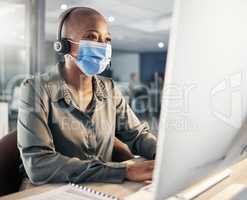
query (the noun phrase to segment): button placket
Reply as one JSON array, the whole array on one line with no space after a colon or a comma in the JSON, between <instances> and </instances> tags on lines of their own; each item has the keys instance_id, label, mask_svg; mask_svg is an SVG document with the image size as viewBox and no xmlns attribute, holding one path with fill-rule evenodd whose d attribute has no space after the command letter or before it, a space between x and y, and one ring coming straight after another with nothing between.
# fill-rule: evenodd
<instances>
[{"instance_id":1,"label":"button placket","mask_svg":"<svg viewBox=\"0 0 247 200\"><path fill-rule=\"evenodd\" d=\"M96 141L95 136L96 138L95 124L94 126L90 120L90 127L89 142L89 147L90 145L89 149L92 155L95 155L96 153Z\"/></svg>"},{"instance_id":2,"label":"button placket","mask_svg":"<svg viewBox=\"0 0 247 200\"><path fill-rule=\"evenodd\" d=\"M96 138L95 140L96 134L95 136L96 132L96 128L94 124L92 122L90 116L86 113L82 113L81 111L82 117L84 117L85 120L86 118L86 127L88 131L87 137L88 143L88 147L87 152L89 157L91 158L95 156L96 152Z\"/></svg>"}]
</instances>

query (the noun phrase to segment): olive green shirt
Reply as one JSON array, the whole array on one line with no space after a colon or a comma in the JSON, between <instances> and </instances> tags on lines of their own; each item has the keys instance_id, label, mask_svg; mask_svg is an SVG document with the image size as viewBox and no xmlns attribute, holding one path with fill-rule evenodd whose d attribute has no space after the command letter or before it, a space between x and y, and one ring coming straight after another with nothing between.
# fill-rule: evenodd
<instances>
[{"instance_id":1,"label":"olive green shirt","mask_svg":"<svg viewBox=\"0 0 247 200\"><path fill-rule=\"evenodd\" d=\"M109 182L116 183L121 182L125 179L126 171L126 165L123 163L112 162L112 154L115 136L123 142L127 144L133 154L142 156L148 159L153 159L155 154L156 146L156 138L151 134L147 125L139 121L121 94L119 90L111 79L98 76L93 76L93 98L89 108L85 113L81 111L74 101L69 88L58 71L59 67L56 67L56 69L44 74L28 78L22 83L18 119L18 145L25 170L32 183L37 184L42 184L50 182Z\"/></svg>"}]
</instances>

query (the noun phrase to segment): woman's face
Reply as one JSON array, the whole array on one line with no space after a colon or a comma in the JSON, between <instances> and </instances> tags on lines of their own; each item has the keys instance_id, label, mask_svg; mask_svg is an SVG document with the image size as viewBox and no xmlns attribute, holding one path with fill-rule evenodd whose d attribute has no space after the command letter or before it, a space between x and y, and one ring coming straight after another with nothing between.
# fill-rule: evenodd
<instances>
[{"instance_id":1,"label":"woman's face","mask_svg":"<svg viewBox=\"0 0 247 200\"><path fill-rule=\"evenodd\" d=\"M80 40L87 40L104 43L111 43L111 36L108 29L108 25L106 21L103 16L99 15L90 15L86 16L79 16L76 21L72 22L69 26L71 33L68 39L79 43ZM71 43L71 50L70 54L74 57L76 57L78 51L79 45L78 45Z\"/></svg>"}]
</instances>

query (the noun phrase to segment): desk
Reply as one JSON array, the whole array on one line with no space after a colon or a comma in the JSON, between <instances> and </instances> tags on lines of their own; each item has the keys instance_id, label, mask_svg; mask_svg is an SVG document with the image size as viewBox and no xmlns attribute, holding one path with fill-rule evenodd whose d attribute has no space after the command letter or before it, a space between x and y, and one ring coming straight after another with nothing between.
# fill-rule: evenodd
<instances>
[{"instance_id":1,"label":"desk","mask_svg":"<svg viewBox=\"0 0 247 200\"><path fill-rule=\"evenodd\" d=\"M223 190L226 186L236 183L245 184L247 185L247 159L246 159L237 164L232 167L231 168L233 172L232 175L204 193L199 196L200 197L195 198L195 200L207 200L215 195L219 192ZM105 184L99 183L83 184L99 191L109 193L117 196L121 198L122 198L136 191L141 188L145 184L130 182L127 181L122 184ZM14 200L30 196L30 195L37 194L56 188L62 185L63 184L45 184L47 185L40 186L27 190L13 194L0 198L2 200Z\"/></svg>"},{"instance_id":2,"label":"desk","mask_svg":"<svg viewBox=\"0 0 247 200\"><path fill-rule=\"evenodd\" d=\"M120 198L122 198L130 194L135 192L145 185L140 183L130 182L127 181L122 184L110 184L100 183L96 183L82 184L84 185L101 192L106 192L104 193L112 194ZM28 197L32 195L41 193L42 192L49 191L49 190L57 188L63 184L47 184L45 185L36 187L20 192L5 196L1 198L0 199L3 200L16 200L22 198Z\"/></svg>"}]
</instances>

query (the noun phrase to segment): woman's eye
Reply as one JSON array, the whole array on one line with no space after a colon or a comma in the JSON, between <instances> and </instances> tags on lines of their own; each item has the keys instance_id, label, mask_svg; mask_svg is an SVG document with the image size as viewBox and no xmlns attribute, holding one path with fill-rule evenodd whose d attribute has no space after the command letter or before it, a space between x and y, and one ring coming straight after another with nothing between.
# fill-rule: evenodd
<instances>
[{"instance_id":1,"label":"woman's eye","mask_svg":"<svg viewBox=\"0 0 247 200\"><path fill-rule=\"evenodd\" d=\"M97 41L98 40L98 36L95 34L89 34L87 38L88 39L93 41Z\"/></svg>"},{"instance_id":2,"label":"woman's eye","mask_svg":"<svg viewBox=\"0 0 247 200\"><path fill-rule=\"evenodd\" d=\"M111 43L112 39L110 38L106 38L106 43Z\"/></svg>"}]
</instances>

